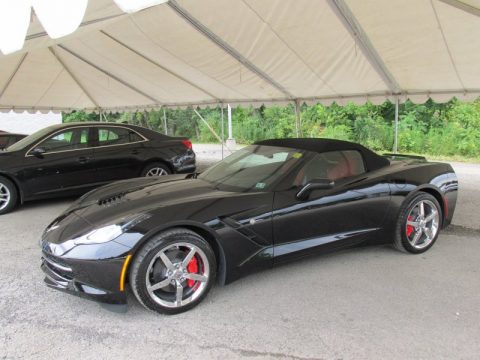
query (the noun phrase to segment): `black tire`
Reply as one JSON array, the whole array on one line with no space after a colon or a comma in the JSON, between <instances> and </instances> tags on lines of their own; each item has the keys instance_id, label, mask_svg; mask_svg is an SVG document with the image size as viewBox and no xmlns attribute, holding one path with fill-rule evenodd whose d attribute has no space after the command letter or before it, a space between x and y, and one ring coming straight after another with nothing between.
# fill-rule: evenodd
<instances>
[{"instance_id":1,"label":"black tire","mask_svg":"<svg viewBox=\"0 0 480 360\"><path fill-rule=\"evenodd\" d=\"M166 164L159 162L154 162L156 163L151 163L146 166L142 171L141 173L141 177L154 176L163 176L168 175L172 173L170 169ZM152 174L156 171L160 171L158 175L156 175Z\"/></svg>"},{"instance_id":2,"label":"black tire","mask_svg":"<svg viewBox=\"0 0 480 360\"><path fill-rule=\"evenodd\" d=\"M130 270L130 285L133 292L140 303L149 310L155 311L162 314L175 314L184 312L196 306L203 300L210 290L215 280L217 267L215 255L211 247L203 238L193 231L181 228L175 228L159 234L147 242L136 254ZM194 286L189 285L188 280L184 280L183 285L187 292L181 291L185 299L181 301L189 301L186 305L181 305L167 306L158 302L164 300L163 296L178 296L175 290L171 290L176 294L170 294L167 290L178 288L180 280L173 280L164 287L157 289L153 297L147 288L147 282L157 276L165 279L154 281L157 283L169 280L166 274L160 275L155 270L158 263L160 262L159 268L166 263L157 256L162 251L171 259L172 255L166 252L183 251L183 245L177 247L176 244L188 244L202 251L205 258L201 259L203 269L208 268L208 280L200 282ZM196 252L194 256L200 255L200 252ZM207 266L202 261L207 261ZM189 300L189 295L194 300ZM147 273L150 274L147 281ZM176 285L171 285L176 281ZM198 294L195 292L202 290Z\"/></svg>"},{"instance_id":3,"label":"black tire","mask_svg":"<svg viewBox=\"0 0 480 360\"><path fill-rule=\"evenodd\" d=\"M395 231L394 246L401 251L413 254L419 254L424 252L431 248L437 239L442 227L443 216L441 207L435 197L425 192L418 192L416 195L404 202L401 208L397 222ZM407 222L409 214L422 202L432 205L438 213L438 217L437 228L432 240L428 240L429 242L425 246L420 248L413 246L409 239L413 235L408 235L409 231ZM409 232L414 231L414 237L417 231L413 227ZM424 238L427 234L422 234Z\"/></svg>"},{"instance_id":4,"label":"black tire","mask_svg":"<svg viewBox=\"0 0 480 360\"><path fill-rule=\"evenodd\" d=\"M18 200L18 192L14 184L7 178L0 176L0 215L5 214L13 210L17 204Z\"/></svg>"}]
</instances>

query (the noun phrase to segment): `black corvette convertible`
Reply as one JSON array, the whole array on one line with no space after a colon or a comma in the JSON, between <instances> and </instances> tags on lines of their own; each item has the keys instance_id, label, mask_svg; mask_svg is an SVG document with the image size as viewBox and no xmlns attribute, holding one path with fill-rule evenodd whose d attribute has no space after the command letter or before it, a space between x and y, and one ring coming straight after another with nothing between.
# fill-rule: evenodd
<instances>
[{"instance_id":1,"label":"black corvette convertible","mask_svg":"<svg viewBox=\"0 0 480 360\"><path fill-rule=\"evenodd\" d=\"M142 178L117 182L87 193L48 226L42 237L42 265L47 286L106 303L121 304L126 302L125 287L128 282L139 302L149 309L168 314L183 312L198 304L206 295L216 279L221 284L227 284L253 271L312 254L332 251L361 244L393 243L400 250L413 254L425 252L434 244L441 229L451 222L456 203L458 184L454 171L449 164L427 162L420 158L398 157L390 160L354 143L322 139L285 139L263 141L240 150L201 174L173 175L160 178Z\"/></svg>"}]
</instances>

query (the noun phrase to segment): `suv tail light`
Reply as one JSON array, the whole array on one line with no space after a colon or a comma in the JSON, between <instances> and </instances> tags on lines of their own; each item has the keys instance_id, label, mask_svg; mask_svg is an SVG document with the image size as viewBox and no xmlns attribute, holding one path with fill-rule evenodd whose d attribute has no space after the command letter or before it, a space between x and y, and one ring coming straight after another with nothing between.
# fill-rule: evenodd
<instances>
[{"instance_id":1,"label":"suv tail light","mask_svg":"<svg viewBox=\"0 0 480 360\"><path fill-rule=\"evenodd\" d=\"M187 149L192 149L192 143L191 141L187 139L188 140L182 140L182 142Z\"/></svg>"}]
</instances>

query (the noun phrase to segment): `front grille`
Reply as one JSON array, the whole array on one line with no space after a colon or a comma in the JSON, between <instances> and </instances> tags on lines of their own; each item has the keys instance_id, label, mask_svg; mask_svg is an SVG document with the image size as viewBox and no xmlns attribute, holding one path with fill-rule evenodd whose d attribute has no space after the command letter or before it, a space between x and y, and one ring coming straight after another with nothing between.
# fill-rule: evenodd
<instances>
[{"instance_id":1,"label":"front grille","mask_svg":"<svg viewBox=\"0 0 480 360\"><path fill-rule=\"evenodd\" d=\"M51 265L61 270L72 273L72 271L71 267L65 262L62 259L51 254L50 253L42 252L42 258L49 262Z\"/></svg>"},{"instance_id":2,"label":"front grille","mask_svg":"<svg viewBox=\"0 0 480 360\"><path fill-rule=\"evenodd\" d=\"M48 279L55 284L66 288L73 279L73 272L72 268L64 263L60 260L56 258L51 255L44 253L42 257L42 263L41 267Z\"/></svg>"}]
</instances>

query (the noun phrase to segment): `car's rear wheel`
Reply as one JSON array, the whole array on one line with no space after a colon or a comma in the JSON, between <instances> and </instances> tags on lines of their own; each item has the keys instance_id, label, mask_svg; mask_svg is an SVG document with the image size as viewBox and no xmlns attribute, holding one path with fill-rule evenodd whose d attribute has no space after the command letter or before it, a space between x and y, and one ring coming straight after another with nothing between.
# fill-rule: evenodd
<instances>
[{"instance_id":1,"label":"car's rear wheel","mask_svg":"<svg viewBox=\"0 0 480 360\"><path fill-rule=\"evenodd\" d=\"M147 165L143 170L141 174L142 177L165 176L171 174L171 170L169 169L167 165L160 163L154 163Z\"/></svg>"},{"instance_id":2,"label":"car's rear wheel","mask_svg":"<svg viewBox=\"0 0 480 360\"><path fill-rule=\"evenodd\" d=\"M402 207L397 224L397 231L395 239L395 246L400 250L415 254L425 252L434 244L438 237L442 223L442 210L437 200L431 195L427 193L420 193L405 203Z\"/></svg>"},{"instance_id":3,"label":"car's rear wheel","mask_svg":"<svg viewBox=\"0 0 480 360\"><path fill-rule=\"evenodd\" d=\"M164 314L174 314L186 311L199 304L208 293L216 277L216 261L214 253L208 242L194 232L184 229L173 229L160 234L149 241L136 255L130 273L130 281L131 287L138 301L146 308Z\"/></svg>"},{"instance_id":4,"label":"car's rear wheel","mask_svg":"<svg viewBox=\"0 0 480 360\"><path fill-rule=\"evenodd\" d=\"M0 215L10 212L16 206L18 198L17 190L14 184L8 179L0 175Z\"/></svg>"}]
</instances>

